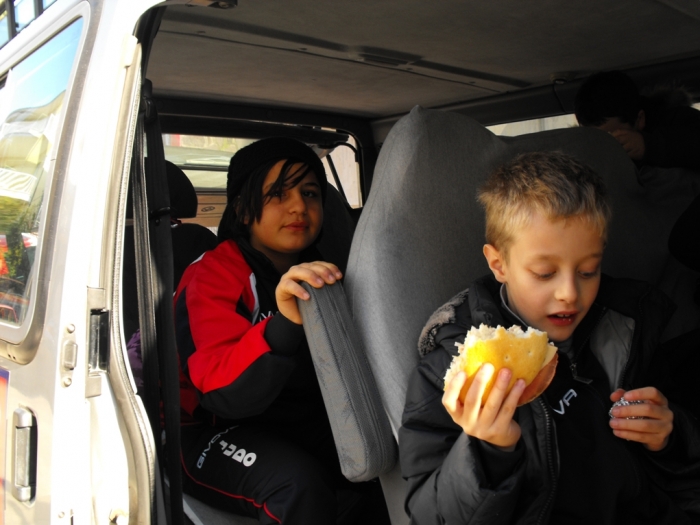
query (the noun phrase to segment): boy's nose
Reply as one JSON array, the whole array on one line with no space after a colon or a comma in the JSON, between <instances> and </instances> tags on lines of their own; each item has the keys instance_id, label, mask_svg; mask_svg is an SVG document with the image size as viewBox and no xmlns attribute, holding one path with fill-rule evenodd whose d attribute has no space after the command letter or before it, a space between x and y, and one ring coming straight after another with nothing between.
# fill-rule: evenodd
<instances>
[{"instance_id":1,"label":"boy's nose","mask_svg":"<svg viewBox=\"0 0 700 525\"><path fill-rule=\"evenodd\" d=\"M576 279L573 277L566 277L561 279L555 292L555 298L560 301L570 304L574 303L576 301L578 294L578 289Z\"/></svg>"},{"instance_id":2,"label":"boy's nose","mask_svg":"<svg viewBox=\"0 0 700 525\"><path fill-rule=\"evenodd\" d=\"M307 205L306 201L300 191L293 191L294 189L290 192L289 201L288 199L289 207L289 211L292 213L305 213L307 209Z\"/></svg>"}]
</instances>

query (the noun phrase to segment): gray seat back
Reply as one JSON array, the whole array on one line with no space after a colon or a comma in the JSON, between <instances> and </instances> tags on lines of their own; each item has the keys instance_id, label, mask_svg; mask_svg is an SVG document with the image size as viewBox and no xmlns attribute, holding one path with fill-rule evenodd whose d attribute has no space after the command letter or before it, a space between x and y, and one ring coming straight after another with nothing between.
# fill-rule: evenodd
<instances>
[{"instance_id":1,"label":"gray seat back","mask_svg":"<svg viewBox=\"0 0 700 525\"><path fill-rule=\"evenodd\" d=\"M353 322L341 282L315 289L305 282L301 284L312 297L307 301L298 301L300 311L314 366L328 415L343 475L352 482L368 481L392 469L397 461L397 450L390 426L381 402L380 396L361 341Z\"/></svg>"},{"instance_id":2,"label":"gray seat back","mask_svg":"<svg viewBox=\"0 0 700 525\"><path fill-rule=\"evenodd\" d=\"M637 182L635 166L612 137L595 129L577 128L551 131L511 138L498 137L470 118L461 115L416 107L394 126L382 148L376 167L370 195L355 232L346 277L346 290L355 320L395 436L400 426L408 377L420 358L416 346L420 331L431 313L476 278L489 272L481 251L485 241L483 213L476 200L476 190L493 169L522 152L559 150L574 156L593 167L607 182L614 215L602 270L610 274L648 280L660 284L669 268L678 266L667 253L666 242L672 223L692 198L692 194L661 202ZM691 296L695 275L680 270L675 284L665 290L678 296ZM402 494L385 494L392 507L402 500ZM697 323L697 314L691 312L684 324ZM400 493L402 488L394 472L394 490Z\"/></svg>"}]
</instances>

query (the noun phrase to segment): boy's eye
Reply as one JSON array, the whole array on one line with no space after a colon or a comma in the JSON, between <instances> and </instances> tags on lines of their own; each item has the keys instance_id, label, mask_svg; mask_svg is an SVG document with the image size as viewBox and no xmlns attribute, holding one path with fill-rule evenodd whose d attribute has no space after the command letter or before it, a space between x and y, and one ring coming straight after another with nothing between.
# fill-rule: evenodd
<instances>
[{"instance_id":1,"label":"boy's eye","mask_svg":"<svg viewBox=\"0 0 700 525\"><path fill-rule=\"evenodd\" d=\"M579 272L582 277L587 279L592 278L598 276L600 271L600 267L599 267L594 270L589 272Z\"/></svg>"},{"instance_id":2,"label":"boy's eye","mask_svg":"<svg viewBox=\"0 0 700 525\"><path fill-rule=\"evenodd\" d=\"M542 273L534 272L532 273L536 276L535 277L541 280L545 280L551 278L554 274L554 272Z\"/></svg>"},{"instance_id":3,"label":"boy's eye","mask_svg":"<svg viewBox=\"0 0 700 525\"><path fill-rule=\"evenodd\" d=\"M302 195L308 198L315 198L318 196L318 192L314 190L304 190L302 193Z\"/></svg>"}]
</instances>

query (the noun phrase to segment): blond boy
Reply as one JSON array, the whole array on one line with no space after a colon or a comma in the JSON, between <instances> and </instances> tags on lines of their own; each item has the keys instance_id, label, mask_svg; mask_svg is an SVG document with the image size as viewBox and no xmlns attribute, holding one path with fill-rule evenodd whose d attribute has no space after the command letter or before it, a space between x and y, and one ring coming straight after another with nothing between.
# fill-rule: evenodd
<instances>
[{"instance_id":1,"label":"blond boy","mask_svg":"<svg viewBox=\"0 0 700 525\"><path fill-rule=\"evenodd\" d=\"M486 239L484 253L492 274L479 279L440 310L442 314L429 320L419 345L424 357L411 378L399 439L402 471L409 484L406 508L415 524L499 523L694 523L700 520L700 444L697 421L666 399L656 348L663 327L674 306L644 283L600 276L610 213L602 181L590 168L561 153L532 153L522 155L493 173L478 194L486 214ZM463 404L457 397L467 378L461 373L444 385L445 372L471 325L531 326L544 331L560 350L555 378L542 396L517 410L515 405L525 385L520 379L508 394L506 390L512 372L486 364L479 370ZM482 401L485 384L496 373L496 385ZM627 401L641 401L609 410L622 396Z\"/></svg>"}]
</instances>

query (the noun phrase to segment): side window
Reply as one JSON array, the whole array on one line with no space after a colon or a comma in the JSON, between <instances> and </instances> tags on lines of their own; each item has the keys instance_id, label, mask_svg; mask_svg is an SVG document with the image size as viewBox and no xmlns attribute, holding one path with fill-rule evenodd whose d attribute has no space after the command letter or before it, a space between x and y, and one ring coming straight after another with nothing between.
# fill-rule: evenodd
<instances>
[{"instance_id":1,"label":"side window","mask_svg":"<svg viewBox=\"0 0 700 525\"><path fill-rule=\"evenodd\" d=\"M360 176L359 165L356 160L357 145L355 139L349 135L347 144L338 146L326 155L322 159L328 178L329 183L339 190L341 189L351 207L360 209L363 205L360 184ZM334 179L336 174L339 180ZM341 188L337 187L339 181Z\"/></svg>"},{"instance_id":2,"label":"side window","mask_svg":"<svg viewBox=\"0 0 700 525\"><path fill-rule=\"evenodd\" d=\"M490 126L486 127L496 135L509 136L515 136L549 130L573 127L577 127L578 124L574 114L568 114L559 116L549 117L538 119L514 122Z\"/></svg>"},{"instance_id":3,"label":"side window","mask_svg":"<svg viewBox=\"0 0 700 525\"><path fill-rule=\"evenodd\" d=\"M5 76L0 93L0 321L17 325L22 323L30 306L32 276L35 271L35 252L40 244L40 218L51 166L54 159L59 131L59 119L81 34L82 20L77 20L11 69Z\"/></svg>"}]
</instances>

